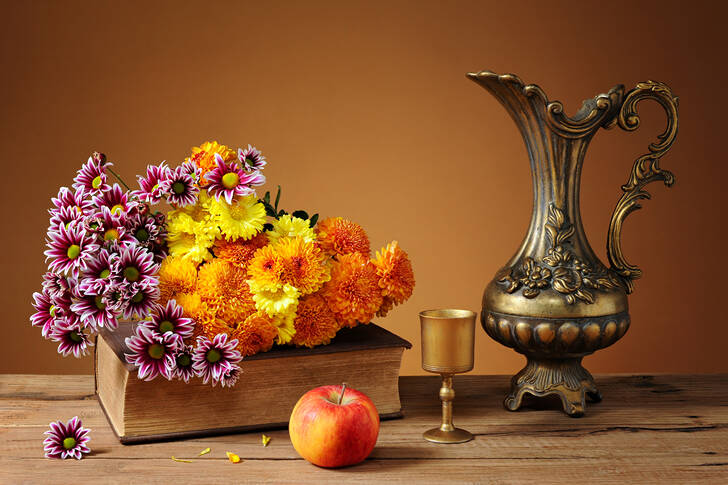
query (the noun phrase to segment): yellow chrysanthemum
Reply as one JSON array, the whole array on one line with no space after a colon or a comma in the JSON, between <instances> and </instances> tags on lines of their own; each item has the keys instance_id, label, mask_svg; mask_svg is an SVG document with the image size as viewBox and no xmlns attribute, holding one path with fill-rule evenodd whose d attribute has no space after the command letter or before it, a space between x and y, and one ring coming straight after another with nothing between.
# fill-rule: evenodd
<instances>
[{"instance_id":1,"label":"yellow chrysanthemum","mask_svg":"<svg viewBox=\"0 0 728 485\"><path fill-rule=\"evenodd\" d=\"M186 160L195 162L202 172L201 181L201 185L206 185L205 181L205 174L216 167L215 154L220 154L224 161L229 162L236 158L236 153L230 148L215 141L208 141L203 143L198 147L191 147L191 156Z\"/></svg>"},{"instance_id":2,"label":"yellow chrysanthemum","mask_svg":"<svg viewBox=\"0 0 728 485\"><path fill-rule=\"evenodd\" d=\"M176 257L198 264L204 261L211 259L212 255L209 250L213 245L215 238L209 231L203 228L194 227L195 232L179 232L169 233L167 241L170 255Z\"/></svg>"},{"instance_id":3,"label":"yellow chrysanthemum","mask_svg":"<svg viewBox=\"0 0 728 485\"><path fill-rule=\"evenodd\" d=\"M415 285L415 281L411 262L408 257L407 253L400 248L397 241L393 241L380 251L377 252L373 263L377 270L377 274L379 277L379 285L382 290L383 296L392 298L395 304L400 304L407 300L412 294Z\"/></svg>"},{"instance_id":4,"label":"yellow chrysanthemum","mask_svg":"<svg viewBox=\"0 0 728 485\"><path fill-rule=\"evenodd\" d=\"M340 326L325 300L320 294L313 294L300 299L295 318L294 323L295 334L291 342L298 346L313 347L317 345L324 345L330 343L331 339L335 336Z\"/></svg>"},{"instance_id":5,"label":"yellow chrysanthemum","mask_svg":"<svg viewBox=\"0 0 728 485\"><path fill-rule=\"evenodd\" d=\"M253 296L257 310L263 311L272 316L291 314L295 314L296 308L298 303L299 291L294 287L288 284L280 286L266 287L257 286L254 280L248 280Z\"/></svg>"},{"instance_id":6,"label":"yellow chrysanthemum","mask_svg":"<svg viewBox=\"0 0 728 485\"><path fill-rule=\"evenodd\" d=\"M252 288L278 288L281 284L280 277L282 269L282 264L280 256L275 250L273 246L269 245L257 250L254 254L247 267L248 274L250 278L249 282Z\"/></svg>"},{"instance_id":7,"label":"yellow chrysanthemum","mask_svg":"<svg viewBox=\"0 0 728 485\"><path fill-rule=\"evenodd\" d=\"M273 229L267 232L269 240L273 244L284 238L293 238L298 237L302 238L307 242L315 241L315 234L313 230L310 226L310 220L306 220L290 215L284 215L273 223Z\"/></svg>"},{"instance_id":8,"label":"yellow chrysanthemum","mask_svg":"<svg viewBox=\"0 0 728 485\"><path fill-rule=\"evenodd\" d=\"M303 238L296 237L294 238L283 238L273 247L280 259L281 267L280 280L281 284L288 284L297 288L303 296L317 291L324 283L330 279L330 269L325 263L326 257L320 249L312 241L306 242Z\"/></svg>"},{"instance_id":9,"label":"yellow chrysanthemum","mask_svg":"<svg viewBox=\"0 0 728 485\"><path fill-rule=\"evenodd\" d=\"M356 326L357 322L368 324L382 304L383 299L379 285L379 279L375 267L368 258L359 252L340 256L338 261L334 263L331 274L331 279L325 286L323 292L329 306L341 324L351 327Z\"/></svg>"},{"instance_id":10,"label":"yellow chrysanthemum","mask_svg":"<svg viewBox=\"0 0 728 485\"><path fill-rule=\"evenodd\" d=\"M370 253L370 243L367 234L361 226L355 223L339 217L325 219L317 224L316 229L319 242L323 250L328 253L334 255L341 255L355 253L360 253L368 257Z\"/></svg>"},{"instance_id":11,"label":"yellow chrysanthemum","mask_svg":"<svg viewBox=\"0 0 728 485\"><path fill-rule=\"evenodd\" d=\"M245 271L228 262L216 258L201 267L198 274L198 280L197 291L205 302L215 310L217 318L224 320L231 328L244 321L248 316L256 311L256 306L246 282L247 276Z\"/></svg>"},{"instance_id":12,"label":"yellow chrysanthemum","mask_svg":"<svg viewBox=\"0 0 728 485\"><path fill-rule=\"evenodd\" d=\"M263 312L257 312L252 314L234 330L230 334L230 338L239 340L237 348L243 356L247 356L270 350L279 333L272 317Z\"/></svg>"},{"instance_id":13,"label":"yellow chrysanthemum","mask_svg":"<svg viewBox=\"0 0 728 485\"><path fill-rule=\"evenodd\" d=\"M266 216L265 209L262 203L258 202L255 195L251 195L244 197L235 199L232 204L228 204L224 199L219 201L213 198L210 201L210 212L213 216L213 220L219 227L226 239L233 240L240 238L245 239L250 239L262 230L266 220Z\"/></svg>"},{"instance_id":14,"label":"yellow chrysanthemum","mask_svg":"<svg viewBox=\"0 0 728 485\"><path fill-rule=\"evenodd\" d=\"M248 240L239 239L234 241L228 241L224 239L218 239L215 243L213 250L216 257L229 262L243 269L247 268L248 264L255 254L258 249L268 245L268 238L264 233L260 233Z\"/></svg>"},{"instance_id":15,"label":"yellow chrysanthemum","mask_svg":"<svg viewBox=\"0 0 728 485\"><path fill-rule=\"evenodd\" d=\"M276 315L273 318L273 325L275 326L277 333L276 342L281 345L289 343L295 335L294 319L295 317L295 308L294 311L288 313Z\"/></svg>"},{"instance_id":16,"label":"yellow chrysanthemum","mask_svg":"<svg viewBox=\"0 0 728 485\"><path fill-rule=\"evenodd\" d=\"M213 257L209 250L219 235L219 230L216 224L211 221L211 216L208 210L210 199L206 196L201 196L200 201L193 206L175 209L168 214L167 221L169 254L198 264Z\"/></svg>"},{"instance_id":17,"label":"yellow chrysanthemum","mask_svg":"<svg viewBox=\"0 0 728 485\"><path fill-rule=\"evenodd\" d=\"M183 293L191 293L195 291L197 280L197 270L195 264L190 261L174 257L167 257L163 261L159 270L159 282L160 298L163 305L171 299L175 299L176 295Z\"/></svg>"}]
</instances>

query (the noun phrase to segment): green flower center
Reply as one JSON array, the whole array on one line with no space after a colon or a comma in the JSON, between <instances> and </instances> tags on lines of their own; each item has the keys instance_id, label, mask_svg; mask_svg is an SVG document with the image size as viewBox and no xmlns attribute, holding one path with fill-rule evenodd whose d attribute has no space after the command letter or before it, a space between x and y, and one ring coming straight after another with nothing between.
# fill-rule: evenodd
<instances>
[{"instance_id":1,"label":"green flower center","mask_svg":"<svg viewBox=\"0 0 728 485\"><path fill-rule=\"evenodd\" d=\"M100 175L94 178L91 185L94 189L98 189L102 184L102 179Z\"/></svg>"},{"instance_id":2,"label":"green flower center","mask_svg":"<svg viewBox=\"0 0 728 485\"><path fill-rule=\"evenodd\" d=\"M160 344L153 344L148 347L148 353L151 358L159 360L164 356L165 351L164 347Z\"/></svg>"},{"instance_id":3,"label":"green flower center","mask_svg":"<svg viewBox=\"0 0 728 485\"><path fill-rule=\"evenodd\" d=\"M50 317L55 317L57 308L55 305L51 305L49 309L49 314L52 316Z\"/></svg>"},{"instance_id":4,"label":"green flower center","mask_svg":"<svg viewBox=\"0 0 728 485\"><path fill-rule=\"evenodd\" d=\"M76 445L76 440L72 437L68 437L63 440L63 445L64 449L69 450L75 447Z\"/></svg>"},{"instance_id":5,"label":"green flower center","mask_svg":"<svg viewBox=\"0 0 728 485\"><path fill-rule=\"evenodd\" d=\"M105 269L100 272L99 277L103 279L108 278L110 275L110 271L109 269Z\"/></svg>"},{"instance_id":6,"label":"green flower center","mask_svg":"<svg viewBox=\"0 0 728 485\"><path fill-rule=\"evenodd\" d=\"M144 242L148 240L150 235L149 236L149 232L146 229L142 228L138 229L135 234L136 239L142 242Z\"/></svg>"},{"instance_id":7,"label":"green flower center","mask_svg":"<svg viewBox=\"0 0 728 485\"><path fill-rule=\"evenodd\" d=\"M185 184L181 182L177 181L179 182L175 182L172 186L172 190L175 194L180 195L184 193L185 191Z\"/></svg>"},{"instance_id":8,"label":"green flower center","mask_svg":"<svg viewBox=\"0 0 728 485\"><path fill-rule=\"evenodd\" d=\"M206 360L210 363L214 363L218 362L221 358L222 357L219 351L215 349L211 349L207 351L206 356Z\"/></svg>"},{"instance_id":9,"label":"green flower center","mask_svg":"<svg viewBox=\"0 0 728 485\"><path fill-rule=\"evenodd\" d=\"M75 244L72 244L67 250L67 255L69 259L73 259L77 258L80 254L81 253L81 249L79 245Z\"/></svg>"},{"instance_id":10,"label":"green flower center","mask_svg":"<svg viewBox=\"0 0 728 485\"><path fill-rule=\"evenodd\" d=\"M174 331L174 326L171 321L165 320L159 324L159 330L162 334L163 333L170 331Z\"/></svg>"},{"instance_id":11,"label":"green flower center","mask_svg":"<svg viewBox=\"0 0 728 485\"><path fill-rule=\"evenodd\" d=\"M111 212L114 213L114 214L123 212L124 208L121 204L116 204L111 208Z\"/></svg>"},{"instance_id":12,"label":"green flower center","mask_svg":"<svg viewBox=\"0 0 728 485\"><path fill-rule=\"evenodd\" d=\"M125 268L123 274L127 281L134 282L138 280L140 275L140 274L139 270L135 267L131 266Z\"/></svg>"},{"instance_id":13,"label":"green flower center","mask_svg":"<svg viewBox=\"0 0 728 485\"><path fill-rule=\"evenodd\" d=\"M255 161L250 158L245 158L245 163L250 166L254 166Z\"/></svg>"},{"instance_id":14,"label":"green flower center","mask_svg":"<svg viewBox=\"0 0 728 485\"><path fill-rule=\"evenodd\" d=\"M106 304L103 301L103 299L101 295L97 295L99 296L95 296L94 301L96 306L99 310L103 310L106 308Z\"/></svg>"},{"instance_id":15,"label":"green flower center","mask_svg":"<svg viewBox=\"0 0 728 485\"><path fill-rule=\"evenodd\" d=\"M142 292L138 292L132 297L131 301L134 303L140 303L144 298L144 296Z\"/></svg>"},{"instance_id":16,"label":"green flower center","mask_svg":"<svg viewBox=\"0 0 728 485\"><path fill-rule=\"evenodd\" d=\"M183 367L187 367L191 365L191 359L189 355L187 354L183 354L179 356L178 356L176 360L178 366Z\"/></svg>"},{"instance_id":17,"label":"green flower center","mask_svg":"<svg viewBox=\"0 0 728 485\"><path fill-rule=\"evenodd\" d=\"M237 186L240 180L238 174L233 172L229 172L222 176L222 185L227 189L231 189Z\"/></svg>"},{"instance_id":18,"label":"green flower center","mask_svg":"<svg viewBox=\"0 0 728 485\"><path fill-rule=\"evenodd\" d=\"M72 341L76 343L80 343L82 340L82 336L76 331L72 331L69 335L69 337Z\"/></svg>"},{"instance_id":19,"label":"green flower center","mask_svg":"<svg viewBox=\"0 0 728 485\"><path fill-rule=\"evenodd\" d=\"M113 240L117 240L120 236L118 230L112 228L112 229L107 230L104 234L104 240L109 241Z\"/></svg>"}]
</instances>

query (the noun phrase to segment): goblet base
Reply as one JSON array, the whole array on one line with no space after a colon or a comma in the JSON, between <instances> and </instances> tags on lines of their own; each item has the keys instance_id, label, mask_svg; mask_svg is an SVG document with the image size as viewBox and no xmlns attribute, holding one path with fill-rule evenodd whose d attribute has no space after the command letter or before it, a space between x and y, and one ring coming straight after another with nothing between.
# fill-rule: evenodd
<instances>
[{"instance_id":1,"label":"goblet base","mask_svg":"<svg viewBox=\"0 0 728 485\"><path fill-rule=\"evenodd\" d=\"M440 428L433 428L423 433L424 439L431 442L443 444L450 444L463 443L473 439L473 435L469 432L460 428L453 428L450 430L444 430Z\"/></svg>"}]
</instances>

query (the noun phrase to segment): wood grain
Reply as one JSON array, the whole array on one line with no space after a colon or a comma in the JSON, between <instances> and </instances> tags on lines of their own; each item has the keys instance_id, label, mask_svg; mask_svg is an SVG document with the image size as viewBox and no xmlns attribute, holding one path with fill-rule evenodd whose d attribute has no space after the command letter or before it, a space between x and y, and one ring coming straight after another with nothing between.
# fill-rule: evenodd
<instances>
[{"instance_id":1,"label":"wood grain","mask_svg":"<svg viewBox=\"0 0 728 485\"><path fill-rule=\"evenodd\" d=\"M559 412L557 403L539 402L517 413L505 412L500 402L508 386L507 376L456 376L455 423L475 433L476 440L462 445L434 445L421 440L422 431L439 423L438 377L401 377L400 383L405 419L383 422L378 442L372 455L364 464L340 470L322 470L300 459L292 447L286 430L266 432L273 438L268 447L262 447L260 432L128 447L118 443L93 396L93 376L42 376L0 375L0 438L5 445L0 460L0 483L68 483L71 472L74 483L141 483L236 482L319 483L330 480L357 483L389 482L562 483L567 481L601 483L728 483L728 375L596 376L606 400L590 406L584 419L572 419ZM51 420L69 418L78 414L92 431L92 454L79 462L43 459L42 434ZM237 453L244 461L236 466L226 461L225 450ZM192 464L172 462L170 456L194 459ZM211 454L195 458L201 449L211 447Z\"/></svg>"}]
</instances>

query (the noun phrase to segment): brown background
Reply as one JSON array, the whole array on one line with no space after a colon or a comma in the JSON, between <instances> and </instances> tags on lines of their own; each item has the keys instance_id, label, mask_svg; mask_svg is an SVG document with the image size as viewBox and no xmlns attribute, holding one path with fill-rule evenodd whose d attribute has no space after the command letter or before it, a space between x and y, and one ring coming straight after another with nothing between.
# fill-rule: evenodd
<instances>
[{"instance_id":1,"label":"brown background","mask_svg":"<svg viewBox=\"0 0 728 485\"><path fill-rule=\"evenodd\" d=\"M346 216L364 225L376 247L397 238L413 259L418 283L413 298L381 323L416 344L405 356L403 374L420 374L418 310L437 307L479 308L483 288L521 242L530 216L531 191L526 152L514 123L489 94L463 76L468 71L484 69L516 73L527 82L537 82L573 114L583 100L618 84L654 79L668 83L681 98L680 136L661 164L677 174L675 187L652 186L653 200L626 222L623 249L645 274L630 302L634 326L622 341L585 361L594 372L727 372L725 295L728 284L725 256L726 161L725 28L716 2L501 2L384 2L4 2L0 127L2 158L2 281L0 291L4 321L0 372L89 373L93 360L62 359L29 323L31 295L40 285L48 202L94 149L106 152L126 179L132 179L149 163L181 161L191 146L210 138L235 146L252 143L267 154L269 187L284 186L283 206ZM608 220L633 160L665 125L659 108L642 106L643 124L636 135L614 130L596 135L583 170L583 215L591 244L603 258ZM522 357L490 340L478 329L475 373L513 373L521 366Z\"/></svg>"}]
</instances>

